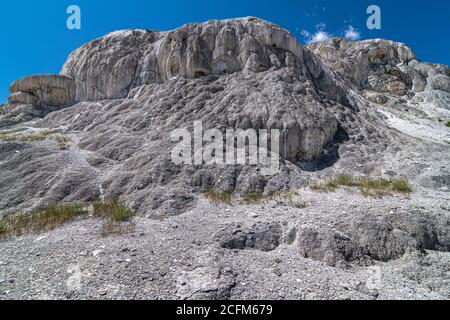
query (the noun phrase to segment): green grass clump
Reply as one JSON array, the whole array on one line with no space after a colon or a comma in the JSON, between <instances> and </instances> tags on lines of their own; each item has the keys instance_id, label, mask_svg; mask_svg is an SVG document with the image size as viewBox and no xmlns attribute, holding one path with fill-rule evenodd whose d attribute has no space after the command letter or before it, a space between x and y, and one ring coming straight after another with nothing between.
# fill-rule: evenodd
<instances>
[{"instance_id":1,"label":"green grass clump","mask_svg":"<svg viewBox=\"0 0 450 320\"><path fill-rule=\"evenodd\" d=\"M450 121L447 121L446 124L447 127L450 127Z\"/></svg>"},{"instance_id":2,"label":"green grass clump","mask_svg":"<svg viewBox=\"0 0 450 320\"><path fill-rule=\"evenodd\" d=\"M403 179L397 179L399 180L394 180L392 183L393 191L399 192L402 193L410 193L412 192L412 188L409 184L407 180Z\"/></svg>"},{"instance_id":3,"label":"green grass clump","mask_svg":"<svg viewBox=\"0 0 450 320\"><path fill-rule=\"evenodd\" d=\"M397 179L391 180L379 178L363 177L358 177L354 178L347 175L341 175L327 181L313 184L311 186L312 189L325 192L330 192L335 191L339 186L358 187L362 191L364 195L375 195L379 196L391 192L407 194L411 193L412 189L407 180L403 179Z\"/></svg>"},{"instance_id":4,"label":"green grass clump","mask_svg":"<svg viewBox=\"0 0 450 320\"><path fill-rule=\"evenodd\" d=\"M310 185L312 189L320 191L329 192L333 191L339 187L340 186L354 186L355 181L354 180L351 176L345 175L340 175L324 182L321 182Z\"/></svg>"},{"instance_id":5,"label":"green grass clump","mask_svg":"<svg viewBox=\"0 0 450 320\"><path fill-rule=\"evenodd\" d=\"M93 206L94 216L103 218L102 226L100 231L102 236L108 236L113 234L118 235L126 233L132 233L135 229L135 225L130 219L134 216L134 212L116 197L114 197L107 200L103 201L98 200L93 202Z\"/></svg>"},{"instance_id":6,"label":"green grass clump","mask_svg":"<svg viewBox=\"0 0 450 320\"><path fill-rule=\"evenodd\" d=\"M105 201L99 201L101 200L94 201L93 205L94 215L100 217L110 220L118 222L119 221L126 221L130 219L130 218L134 216L134 212L116 197L111 198Z\"/></svg>"},{"instance_id":7,"label":"green grass clump","mask_svg":"<svg viewBox=\"0 0 450 320\"><path fill-rule=\"evenodd\" d=\"M272 201L280 205L288 206L296 208L303 208L308 207L306 203L296 200L298 193L292 189L287 191L282 191L265 193L261 192L250 192L244 194L237 200L246 205L266 203ZM231 192L215 190L216 189L209 189L204 195L208 200L214 204L224 203L225 204L231 205L233 200L233 193Z\"/></svg>"},{"instance_id":8,"label":"green grass clump","mask_svg":"<svg viewBox=\"0 0 450 320\"><path fill-rule=\"evenodd\" d=\"M72 220L77 217L85 215L87 211L86 207L80 204L74 203L76 204L51 204L44 208L27 213L19 213L5 218L0 221L0 235L3 236L13 235L18 236L30 233L37 233L54 229L62 225L66 222Z\"/></svg>"},{"instance_id":9,"label":"green grass clump","mask_svg":"<svg viewBox=\"0 0 450 320\"><path fill-rule=\"evenodd\" d=\"M213 189L209 189L204 194L207 199L211 202L215 204L223 203L229 205L231 205L232 201L233 193L229 191L224 191Z\"/></svg>"}]
</instances>

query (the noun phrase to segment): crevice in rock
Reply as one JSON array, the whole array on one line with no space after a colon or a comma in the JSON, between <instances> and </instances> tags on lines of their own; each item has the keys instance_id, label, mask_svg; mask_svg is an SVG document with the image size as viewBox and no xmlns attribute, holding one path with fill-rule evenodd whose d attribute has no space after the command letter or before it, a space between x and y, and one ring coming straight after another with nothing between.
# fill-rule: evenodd
<instances>
[{"instance_id":1,"label":"crevice in rock","mask_svg":"<svg viewBox=\"0 0 450 320\"><path fill-rule=\"evenodd\" d=\"M345 129L339 124L338 126L338 130L333 139L325 146L321 155L319 158L311 161L300 161L296 162L296 165L305 171L310 172L316 172L321 171L334 165L339 161L340 157L339 149L342 144L349 140L349 135Z\"/></svg>"}]
</instances>

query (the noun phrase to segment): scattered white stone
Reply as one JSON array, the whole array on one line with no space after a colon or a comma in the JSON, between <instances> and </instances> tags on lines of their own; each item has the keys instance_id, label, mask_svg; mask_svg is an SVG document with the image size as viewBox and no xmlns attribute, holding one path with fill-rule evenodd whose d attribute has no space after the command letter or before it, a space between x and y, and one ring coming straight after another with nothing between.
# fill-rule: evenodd
<instances>
[{"instance_id":1,"label":"scattered white stone","mask_svg":"<svg viewBox=\"0 0 450 320\"><path fill-rule=\"evenodd\" d=\"M37 242L41 241L47 238L49 236L41 236L37 238L36 237L35 242Z\"/></svg>"},{"instance_id":2,"label":"scattered white stone","mask_svg":"<svg viewBox=\"0 0 450 320\"><path fill-rule=\"evenodd\" d=\"M92 255L95 257L102 253L104 251L100 250L96 250L92 252Z\"/></svg>"}]
</instances>

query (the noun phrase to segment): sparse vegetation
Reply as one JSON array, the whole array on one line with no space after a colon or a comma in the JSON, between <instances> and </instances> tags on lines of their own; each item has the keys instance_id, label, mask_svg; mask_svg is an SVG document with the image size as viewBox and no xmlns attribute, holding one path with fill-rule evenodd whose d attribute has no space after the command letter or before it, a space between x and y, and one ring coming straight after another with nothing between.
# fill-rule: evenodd
<instances>
[{"instance_id":1,"label":"sparse vegetation","mask_svg":"<svg viewBox=\"0 0 450 320\"><path fill-rule=\"evenodd\" d=\"M262 192L253 192L247 193L241 196L238 200L244 204L248 205L265 203L271 201L273 201L280 205L288 206L296 208L303 208L307 207L307 204L294 198L299 194L293 190L288 191L272 192L266 194ZM205 197L214 204L222 203L230 205L233 200L233 192L227 192L210 189L205 193Z\"/></svg>"},{"instance_id":2,"label":"sparse vegetation","mask_svg":"<svg viewBox=\"0 0 450 320\"><path fill-rule=\"evenodd\" d=\"M130 219L135 213L116 197L114 197L104 201L99 201L101 200L94 201L93 206L94 214L95 216L118 222L119 221L126 221Z\"/></svg>"},{"instance_id":3,"label":"sparse vegetation","mask_svg":"<svg viewBox=\"0 0 450 320\"><path fill-rule=\"evenodd\" d=\"M0 238L6 238L10 236L18 236L31 233L38 233L54 229L69 221L73 220L79 217L87 217L89 204L68 203L66 204L52 204L42 209L27 213L12 214L0 220ZM92 204L94 216L104 219L101 230L102 235L130 232L134 231L134 224L129 220L135 213L123 204L118 198L112 198L106 201L96 201Z\"/></svg>"},{"instance_id":4,"label":"sparse vegetation","mask_svg":"<svg viewBox=\"0 0 450 320\"><path fill-rule=\"evenodd\" d=\"M254 192L245 194L241 197L241 199L245 204L257 204L262 202L263 201L268 199L268 198L264 196L263 192Z\"/></svg>"},{"instance_id":5,"label":"sparse vegetation","mask_svg":"<svg viewBox=\"0 0 450 320\"><path fill-rule=\"evenodd\" d=\"M0 133L0 141L14 141L29 142L42 141L46 139L51 133L48 129L39 133L33 134L17 134L5 132Z\"/></svg>"},{"instance_id":6,"label":"sparse vegetation","mask_svg":"<svg viewBox=\"0 0 450 320\"><path fill-rule=\"evenodd\" d=\"M411 193L412 191L412 189L407 180L403 179L393 180L392 185L393 191L399 192L402 193Z\"/></svg>"},{"instance_id":7,"label":"sparse vegetation","mask_svg":"<svg viewBox=\"0 0 450 320\"><path fill-rule=\"evenodd\" d=\"M70 138L63 134L58 134L54 135L51 130L47 130L34 134L20 134L5 132L0 133L0 141L14 141L29 142L33 142L42 141L49 137L51 137L57 146L61 150L67 150L71 141Z\"/></svg>"},{"instance_id":8,"label":"sparse vegetation","mask_svg":"<svg viewBox=\"0 0 450 320\"><path fill-rule=\"evenodd\" d=\"M0 236L4 237L5 236L14 235L18 236L29 233L38 233L44 231L51 230L77 217L85 215L87 211L86 207L80 204L74 203L76 204L62 204L58 205L54 204L49 205L45 208L28 213L21 213L9 216L0 220Z\"/></svg>"},{"instance_id":9,"label":"sparse vegetation","mask_svg":"<svg viewBox=\"0 0 450 320\"><path fill-rule=\"evenodd\" d=\"M446 124L447 127L450 127L450 121L447 121Z\"/></svg>"},{"instance_id":10,"label":"sparse vegetation","mask_svg":"<svg viewBox=\"0 0 450 320\"><path fill-rule=\"evenodd\" d=\"M0 219L0 238L8 232L8 225L5 219Z\"/></svg>"},{"instance_id":11,"label":"sparse vegetation","mask_svg":"<svg viewBox=\"0 0 450 320\"><path fill-rule=\"evenodd\" d=\"M210 189L204 193L205 197L211 202L215 204L223 203L226 204L231 205L232 201L233 193L230 191L223 191L214 189Z\"/></svg>"},{"instance_id":12,"label":"sparse vegetation","mask_svg":"<svg viewBox=\"0 0 450 320\"><path fill-rule=\"evenodd\" d=\"M58 134L54 136L53 139L55 143L60 150L67 150L71 141L68 137L62 134Z\"/></svg>"},{"instance_id":13,"label":"sparse vegetation","mask_svg":"<svg viewBox=\"0 0 450 320\"><path fill-rule=\"evenodd\" d=\"M327 181L316 183L311 185L311 188L318 191L329 192L335 191L339 186L355 187L359 188L363 193L365 195L381 195L381 193L395 192L399 193L408 194L412 192L412 189L406 179L399 179L389 180L381 178L377 179L369 177L358 177L354 178L347 175L341 175Z\"/></svg>"},{"instance_id":14,"label":"sparse vegetation","mask_svg":"<svg viewBox=\"0 0 450 320\"><path fill-rule=\"evenodd\" d=\"M103 218L104 220L102 224L101 231L101 236L106 236L114 234L121 234L133 232L135 229L135 224L129 219L134 216L134 212L116 197L114 197L107 200L103 201L98 200L93 202L93 208L94 216Z\"/></svg>"}]
</instances>

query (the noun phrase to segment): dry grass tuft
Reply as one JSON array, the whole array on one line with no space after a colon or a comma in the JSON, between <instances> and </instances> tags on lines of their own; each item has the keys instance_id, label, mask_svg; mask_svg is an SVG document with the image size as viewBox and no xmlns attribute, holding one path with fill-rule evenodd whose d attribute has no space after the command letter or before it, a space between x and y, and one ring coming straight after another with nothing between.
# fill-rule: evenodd
<instances>
[{"instance_id":1,"label":"dry grass tuft","mask_svg":"<svg viewBox=\"0 0 450 320\"><path fill-rule=\"evenodd\" d=\"M103 220L100 232L102 236L116 235L134 232L135 228L135 224L130 219L134 216L134 212L116 197L114 197L104 201L94 201L93 206L94 216L103 218Z\"/></svg>"},{"instance_id":2,"label":"dry grass tuft","mask_svg":"<svg viewBox=\"0 0 450 320\"><path fill-rule=\"evenodd\" d=\"M42 141L46 139L51 133L48 129L44 131L39 133L33 134L22 134L6 133L4 132L0 133L0 141L12 141L31 142Z\"/></svg>"},{"instance_id":3,"label":"dry grass tuft","mask_svg":"<svg viewBox=\"0 0 450 320\"><path fill-rule=\"evenodd\" d=\"M241 198L242 202L246 204L257 204L262 202L268 199L264 196L263 192L251 192L253 193L248 193L243 195Z\"/></svg>"},{"instance_id":4,"label":"dry grass tuft","mask_svg":"<svg viewBox=\"0 0 450 320\"><path fill-rule=\"evenodd\" d=\"M134 212L116 197L114 197L104 201L94 201L93 206L94 212L94 216L104 218L108 220L117 221L126 221L134 216Z\"/></svg>"},{"instance_id":5,"label":"dry grass tuft","mask_svg":"<svg viewBox=\"0 0 450 320\"><path fill-rule=\"evenodd\" d=\"M46 208L27 213L21 213L0 219L0 236L4 237L13 236L18 236L30 233L40 233L40 232L52 230L77 217L85 215L87 211L86 207L80 204L50 204Z\"/></svg>"},{"instance_id":6,"label":"dry grass tuft","mask_svg":"<svg viewBox=\"0 0 450 320\"><path fill-rule=\"evenodd\" d=\"M210 189L204 193L205 196L208 200L214 204L218 204L223 203L229 205L231 205L233 196L233 193L229 191L224 191L212 189Z\"/></svg>"},{"instance_id":7,"label":"dry grass tuft","mask_svg":"<svg viewBox=\"0 0 450 320\"><path fill-rule=\"evenodd\" d=\"M341 175L326 181L313 184L310 187L315 190L323 192L330 192L335 191L339 186L355 187L359 188L365 196L381 196L386 193L393 192L405 194L411 193L412 189L407 180L402 178L400 179L389 180L380 178L379 179L368 177L358 177L354 178L347 175Z\"/></svg>"}]
</instances>

